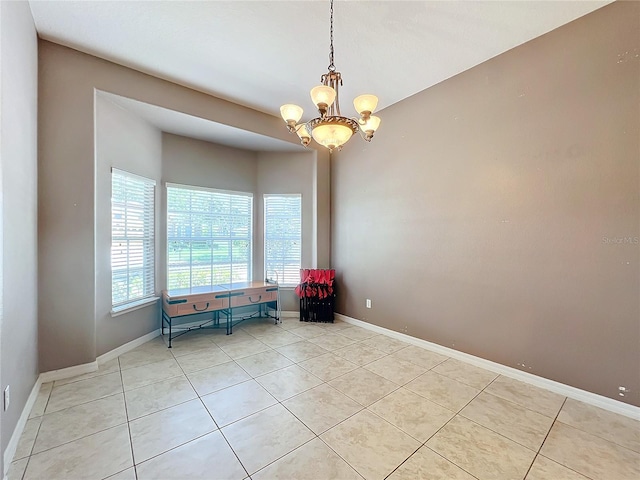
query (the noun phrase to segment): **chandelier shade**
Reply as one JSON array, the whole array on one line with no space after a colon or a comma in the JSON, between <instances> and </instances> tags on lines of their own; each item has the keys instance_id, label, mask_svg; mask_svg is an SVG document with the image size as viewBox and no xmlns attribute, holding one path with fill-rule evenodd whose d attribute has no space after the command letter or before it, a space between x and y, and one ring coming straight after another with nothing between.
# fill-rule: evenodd
<instances>
[{"instance_id":1,"label":"chandelier shade","mask_svg":"<svg viewBox=\"0 0 640 480\"><path fill-rule=\"evenodd\" d=\"M310 143L311 137L306 126L306 124L301 124L296 126L296 132L301 141L301 142L305 147Z\"/></svg>"},{"instance_id":2,"label":"chandelier shade","mask_svg":"<svg viewBox=\"0 0 640 480\"><path fill-rule=\"evenodd\" d=\"M331 105L332 105L336 97L336 91L332 88L328 86L324 85L320 85L313 88L310 93L313 102L319 109L324 108L325 110Z\"/></svg>"},{"instance_id":3,"label":"chandelier shade","mask_svg":"<svg viewBox=\"0 0 640 480\"><path fill-rule=\"evenodd\" d=\"M355 98L353 104L360 118L350 118L341 116L339 102L339 88L342 84L342 78L341 73L337 71L334 62L333 31L333 10L334 0L330 0L330 47L328 72L321 76L321 84L312 88L310 94L312 101L318 110L319 116L307 122L299 123L303 113L303 109L295 104L285 104L280 108L281 115L291 133L296 133L305 147L310 144L311 138L331 151L338 150L358 131L366 141L371 141L380 124L380 118L372 115L378 105L378 98L371 94L364 94Z\"/></svg>"},{"instance_id":4,"label":"chandelier shade","mask_svg":"<svg viewBox=\"0 0 640 480\"><path fill-rule=\"evenodd\" d=\"M286 104L281 106L280 110L282 118L289 124L291 122L295 125L301 118L303 114L303 109L297 105L291 104Z\"/></svg>"},{"instance_id":5,"label":"chandelier shade","mask_svg":"<svg viewBox=\"0 0 640 480\"><path fill-rule=\"evenodd\" d=\"M358 129L358 123L354 120L338 116L327 116L324 118L318 118L314 119L309 122L312 132L313 139L318 143L332 150L342 147Z\"/></svg>"},{"instance_id":6,"label":"chandelier shade","mask_svg":"<svg viewBox=\"0 0 640 480\"><path fill-rule=\"evenodd\" d=\"M364 124L362 124L360 128L366 133L372 132L371 133L371 134L375 133L375 132L378 128L380 124L381 120L379 117L371 115L368 119Z\"/></svg>"},{"instance_id":7,"label":"chandelier shade","mask_svg":"<svg viewBox=\"0 0 640 480\"><path fill-rule=\"evenodd\" d=\"M362 116L370 116L372 112L377 108L378 98L374 95L369 94L365 94L357 97L353 100L354 107L358 113Z\"/></svg>"}]
</instances>

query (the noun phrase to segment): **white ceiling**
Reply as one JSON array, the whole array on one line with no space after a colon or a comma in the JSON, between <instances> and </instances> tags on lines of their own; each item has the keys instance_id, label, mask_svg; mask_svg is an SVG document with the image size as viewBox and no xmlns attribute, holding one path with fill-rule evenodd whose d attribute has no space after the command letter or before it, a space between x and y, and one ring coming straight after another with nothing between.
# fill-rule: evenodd
<instances>
[{"instance_id":1,"label":"white ceiling","mask_svg":"<svg viewBox=\"0 0 640 480\"><path fill-rule=\"evenodd\" d=\"M268 1L30 1L37 32L43 38L279 117L279 105L295 102L307 110L306 121L314 115L308 91L327 70L329 43L329 0ZM336 0L334 18L335 66L343 74L344 86L341 92L342 114L352 116L351 99L362 93L374 93L380 98L379 109L386 107L605 5L612 0L536 1L410 1Z\"/></svg>"}]
</instances>

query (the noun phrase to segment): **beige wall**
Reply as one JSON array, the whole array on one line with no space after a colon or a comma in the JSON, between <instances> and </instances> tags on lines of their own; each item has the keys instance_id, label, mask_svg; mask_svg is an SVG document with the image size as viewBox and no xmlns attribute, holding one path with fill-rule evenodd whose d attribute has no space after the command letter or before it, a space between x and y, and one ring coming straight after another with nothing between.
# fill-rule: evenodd
<instances>
[{"instance_id":1,"label":"beige wall","mask_svg":"<svg viewBox=\"0 0 640 480\"><path fill-rule=\"evenodd\" d=\"M0 153L0 220L2 224L0 263L0 286L0 322L1 326L0 349L0 375L2 390L10 384L11 404L8 411L0 413L2 458L38 374L37 303L37 116L37 38L30 10L27 2L0 2L0 56L1 60L0 91L1 144Z\"/></svg>"},{"instance_id":2,"label":"beige wall","mask_svg":"<svg viewBox=\"0 0 640 480\"><path fill-rule=\"evenodd\" d=\"M187 137L171 134L164 132L162 146L163 153L163 181L173 183L244 192L254 192L257 184L257 173L256 169L257 153L252 151L229 147Z\"/></svg>"},{"instance_id":3,"label":"beige wall","mask_svg":"<svg viewBox=\"0 0 640 480\"><path fill-rule=\"evenodd\" d=\"M268 136L294 142L278 118L221 100L46 41L39 41L39 48L39 233L39 311L40 365L42 372L94 361L98 353L96 345L95 263L86 259L93 259L97 240L95 234L95 180L94 111L94 88ZM326 195L319 200L323 216L319 221L328 226L329 199ZM326 239L318 239L318 251L328 252L329 248ZM133 340L136 336L132 330L130 338L120 338L122 342ZM328 192L328 185L322 185L323 192Z\"/></svg>"},{"instance_id":4,"label":"beige wall","mask_svg":"<svg viewBox=\"0 0 640 480\"><path fill-rule=\"evenodd\" d=\"M320 147L316 152L316 163L315 176L313 181L314 187L314 193L313 198L315 202L314 209L316 217L314 225L315 230L313 234L313 240L317 243L311 253L316 255L311 262L314 268L331 268L331 248L332 244L331 239L331 204L332 200L331 191L331 157L327 149Z\"/></svg>"},{"instance_id":5,"label":"beige wall","mask_svg":"<svg viewBox=\"0 0 640 480\"><path fill-rule=\"evenodd\" d=\"M337 270L339 286L338 312L624 402L640 405L640 342L639 271L640 63L634 55L640 51L640 3L617 2L383 110L381 129L371 144L353 141L332 161L332 264ZM621 384L633 391L623 399L617 395ZM372 299L372 309L365 309L365 298Z\"/></svg>"},{"instance_id":6,"label":"beige wall","mask_svg":"<svg viewBox=\"0 0 640 480\"><path fill-rule=\"evenodd\" d=\"M263 152L258 155L258 186L256 198L257 215L256 230L259 234L260 240L259 246L256 250L256 263L260 269L257 273L264 274L264 222L263 207L265 194L301 194L302 198L302 266L307 268L316 267L315 236L317 229L317 217L315 205L316 191L315 182L318 165L317 154L315 150L298 153L284 153ZM281 303L281 309L285 311L296 311L300 308L293 288L282 288L280 293Z\"/></svg>"},{"instance_id":7,"label":"beige wall","mask_svg":"<svg viewBox=\"0 0 640 480\"><path fill-rule=\"evenodd\" d=\"M116 104L97 91L95 101L95 249L96 356L101 355L144 335L158 328L160 302L115 316L111 315L112 295L111 252L111 171L112 167L151 179L156 181L155 195L156 255L160 254L160 242L161 236L159 228L161 213L160 207L164 192L161 186L162 160L162 135L160 131L127 110ZM159 265L156 261L156 282L160 271ZM158 291L161 284L156 284Z\"/></svg>"}]
</instances>

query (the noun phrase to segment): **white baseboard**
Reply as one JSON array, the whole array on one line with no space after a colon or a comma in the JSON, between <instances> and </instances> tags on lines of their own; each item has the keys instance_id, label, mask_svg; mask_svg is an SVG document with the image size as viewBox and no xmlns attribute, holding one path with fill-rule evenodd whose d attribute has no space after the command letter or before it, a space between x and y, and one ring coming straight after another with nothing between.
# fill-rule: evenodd
<instances>
[{"instance_id":1,"label":"white baseboard","mask_svg":"<svg viewBox=\"0 0 640 480\"><path fill-rule=\"evenodd\" d=\"M23 432L34 404L37 398L42 382L40 377L38 377L32 389L7 446L4 452L3 459L4 464L3 473L5 479L14 456L21 436Z\"/></svg>"},{"instance_id":2,"label":"white baseboard","mask_svg":"<svg viewBox=\"0 0 640 480\"><path fill-rule=\"evenodd\" d=\"M97 357L96 361L98 365L100 365L118 357L119 356L153 339L161 334L161 329L158 329L131 341L117 348Z\"/></svg>"},{"instance_id":3,"label":"white baseboard","mask_svg":"<svg viewBox=\"0 0 640 480\"><path fill-rule=\"evenodd\" d=\"M551 380L526 372L472 355L401 333L378 326L341 314L335 313L335 318L354 325L392 337L429 350L494 372L559 394L609 411L629 417L636 420L640 420L640 408L606 397Z\"/></svg>"},{"instance_id":4,"label":"white baseboard","mask_svg":"<svg viewBox=\"0 0 640 480\"><path fill-rule=\"evenodd\" d=\"M299 313L298 311L281 311L280 316L281 314L281 318L298 318L300 314Z\"/></svg>"},{"instance_id":5,"label":"white baseboard","mask_svg":"<svg viewBox=\"0 0 640 480\"><path fill-rule=\"evenodd\" d=\"M3 456L4 460L4 470L3 474L6 475L15 454L17 446L42 384L75 376L96 371L98 366L123 354L147 342L160 335L162 330L158 329L134 340L100 356L93 362L52 371L41 373L37 379L34 385L26 403Z\"/></svg>"},{"instance_id":6,"label":"white baseboard","mask_svg":"<svg viewBox=\"0 0 640 480\"><path fill-rule=\"evenodd\" d=\"M159 335L161 331L159 329L131 341L115 349L100 356L93 362L61 369L41 373L39 377L41 383L45 383L57 380L65 379L79 375L96 371L100 365L109 361L145 343Z\"/></svg>"},{"instance_id":7,"label":"white baseboard","mask_svg":"<svg viewBox=\"0 0 640 480\"><path fill-rule=\"evenodd\" d=\"M40 383L45 383L68 378L87 373L93 372L98 369L98 362L92 362L56 370L41 373L39 377Z\"/></svg>"}]
</instances>

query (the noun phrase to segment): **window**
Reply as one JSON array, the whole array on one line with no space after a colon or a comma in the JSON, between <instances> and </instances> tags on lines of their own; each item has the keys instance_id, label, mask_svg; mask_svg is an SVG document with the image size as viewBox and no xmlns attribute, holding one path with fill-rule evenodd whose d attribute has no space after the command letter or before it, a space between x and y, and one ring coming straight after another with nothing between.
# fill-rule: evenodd
<instances>
[{"instance_id":1,"label":"window","mask_svg":"<svg viewBox=\"0 0 640 480\"><path fill-rule=\"evenodd\" d=\"M271 277L271 272L276 272L278 281L282 285L295 285L299 283L299 271L301 267L301 234L302 230L301 211L301 194L293 194L289 195L264 195L264 221L265 271L268 277Z\"/></svg>"},{"instance_id":2,"label":"window","mask_svg":"<svg viewBox=\"0 0 640 480\"><path fill-rule=\"evenodd\" d=\"M112 236L111 259L112 281L112 307L123 306L155 295L155 228L154 224L155 208L155 181L112 168Z\"/></svg>"},{"instance_id":3,"label":"window","mask_svg":"<svg viewBox=\"0 0 640 480\"><path fill-rule=\"evenodd\" d=\"M249 281L251 277L252 245L252 213L253 197L251 193L231 192L167 184L167 240L168 250L167 283L169 289L187 288L241 281Z\"/></svg>"}]
</instances>

